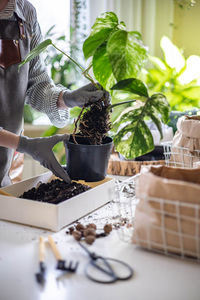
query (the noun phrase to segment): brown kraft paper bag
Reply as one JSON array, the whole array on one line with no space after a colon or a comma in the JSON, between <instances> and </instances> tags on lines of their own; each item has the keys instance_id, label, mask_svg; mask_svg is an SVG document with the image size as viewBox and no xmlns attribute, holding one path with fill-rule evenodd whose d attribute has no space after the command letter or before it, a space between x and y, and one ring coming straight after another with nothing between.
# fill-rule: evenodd
<instances>
[{"instance_id":1,"label":"brown kraft paper bag","mask_svg":"<svg viewBox=\"0 0 200 300\"><path fill-rule=\"evenodd\" d=\"M198 167L197 162L200 162L200 116L183 116L178 119L177 126L177 130L175 134L172 142L171 153L171 159L170 157L171 165L178 167L184 167L189 168Z\"/></svg>"},{"instance_id":2,"label":"brown kraft paper bag","mask_svg":"<svg viewBox=\"0 0 200 300\"><path fill-rule=\"evenodd\" d=\"M166 254L174 253L179 254L183 257L189 256L200 260L200 169L186 169L161 166L159 167L151 167L149 171L139 176L136 187L136 195L140 200L137 206L134 220L133 243L134 243L150 250L159 250Z\"/></svg>"}]
</instances>

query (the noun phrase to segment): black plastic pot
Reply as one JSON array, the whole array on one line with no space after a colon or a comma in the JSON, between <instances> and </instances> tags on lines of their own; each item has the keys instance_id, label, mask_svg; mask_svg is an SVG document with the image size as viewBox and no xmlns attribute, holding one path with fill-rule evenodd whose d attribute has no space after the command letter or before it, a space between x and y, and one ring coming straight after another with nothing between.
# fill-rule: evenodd
<instances>
[{"instance_id":1,"label":"black plastic pot","mask_svg":"<svg viewBox=\"0 0 200 300\"><path fill-rule=\"evenodd\" d=\"M119 152L119 156L121 160L132 161L152 161L161 160L165 160L164 151L163 146L159 145L157 145L154 150L141 156L139 156L134 159L125 159Z\"/></svg>"},{"instance_id":2,"label":"black plastic pot","mask_svg":"<svg viewBox=\"0 0 200 300\"><path fill-rule=\"evenodd\" d=\"M106 137L101 145L90 145L87 140L88 139L76 137L76 140L78 144L74 143L72 135L69 140L65 143L66 157L66 162L67 164L66 169L71 179L76 180L84 180L88 182L93 182L102 180L105 178L107 171L108 163L113 144L112 138Z\"/></svg>"},{"instance_id":3,"label":"black plastic pot","mask_svg":"<svg viewBox=\"0 0 200 300\"><path fill-rule=\"evenodd\" d=\"M156 145L154 150L144 155L140 156L136 158L135 157L135 161L148 161L163 160L165 159L163 146L159 145Z\"/></svg>"}]
</instances>

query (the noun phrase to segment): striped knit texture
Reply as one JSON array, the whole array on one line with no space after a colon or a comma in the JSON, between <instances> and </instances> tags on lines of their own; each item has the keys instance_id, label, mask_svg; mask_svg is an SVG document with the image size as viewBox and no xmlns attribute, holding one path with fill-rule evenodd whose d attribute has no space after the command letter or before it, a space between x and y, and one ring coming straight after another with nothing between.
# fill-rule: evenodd
<instances>
[{"instance_id":1,"label":"striped knit texture","mask_svg":"<svg viewBox=\"0 0 200 300\"><path fill-rule=\"evenodd\" d=\"M65 126L69 117L68 110L59 110L57 107L57 101L60 93L66 90L66 88L61 86L57 87L49 76L48 74L41 56L38 56L30 62L29 73L29 78L27 91L26 96L26 103L31 105L35 109L46 114L54 125L60 128ZM37 16L36 11L32 4L26 0L16 0L16 6L14 10L17 15L25 21L25 25L28 31L28 38L30 38L30 48L31 50L39 44L42 40L42 36L39 24L37 20ZM15 7L15 0L10 0L9 8L13 11L13 6L11 6L11 2ZM1 11L0 18L3 16L4 12ZM8 13L8 5L6 12Z\"/></svg>"},{"instance_id":2,"label":"striped knit texture","mask_svg":"<svg viewBox=\"0 0 200 300\"><path fill-rule=\"evenodd\" d=\"M0 19L6 19L11 17L16 6L16 1L14 0L9 0L8 3L3 11L0 11Z\"/></svg>"}]
</instances>

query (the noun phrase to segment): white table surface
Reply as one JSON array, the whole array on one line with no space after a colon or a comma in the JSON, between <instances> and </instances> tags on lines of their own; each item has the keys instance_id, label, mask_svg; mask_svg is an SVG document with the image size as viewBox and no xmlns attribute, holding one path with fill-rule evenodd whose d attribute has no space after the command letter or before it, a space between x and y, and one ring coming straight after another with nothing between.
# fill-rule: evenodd
<instances>
[{"instance_id":1,"label":"white table surface","mask_svg":"<svg viewBox=\"0 0 200 300\"><path fill-rule=\"evenodd\" d=\"M66 234L66 228L57 233L53 233L45 230L4 221L0 221L0 300L76 300L146 300L200 300L200 265L197 263L148 252L123 241L119 237L119 230L113 230L109 236L96 240L90 249L100 254L111 257L121 259L130 264L133 268L135 273L133 278L127 281L114 283L108 285L95 283L86 278L84 274L84 267L89 258L85 253L71 236ZM79 260L80 263L76 274L63 274L59 271L55 270L56 261L50 249L47 244L46 251L46 263L48 270L48 276L47 281L44 287L39 286L35 279L34 275L38 270L38 243L40 234L46 239L50 233L56 242L59 249L65 259ZM103 225L102 211L105 215L105 208L102 208L86 218L88 222L96 222ZM111 210L110 206L107 210Z\"/></svg>"}]
</instances>

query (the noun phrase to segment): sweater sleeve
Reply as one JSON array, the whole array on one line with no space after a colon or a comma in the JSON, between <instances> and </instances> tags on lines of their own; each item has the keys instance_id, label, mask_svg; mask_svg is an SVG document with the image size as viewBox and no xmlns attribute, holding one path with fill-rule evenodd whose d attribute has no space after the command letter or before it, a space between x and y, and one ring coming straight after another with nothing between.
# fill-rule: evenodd
<instances>
[{"instance_id":1,"label":"sweater sleeve","mask_svg":"<svg viewBox=\"0 0 200 300\"><path fill-rule=\"evenodd\" d=\"M37 110L46 114L54 125L60 128L65 126L69 117L68 109L64 110L58 109L57 105L57 101L60 93L66 90L66 88L62 87L55 86L52 79L50 78L48 74L41 55L35 58L30 62L29 73L29 78L27 91L26 96L26 103L30 104L33 108ZM38 24L37 19L33 26L33 34L30 43L30 48L31 50L39 44L42 40L42 36L39 24Z\"/></svg>"}]
</instances>

